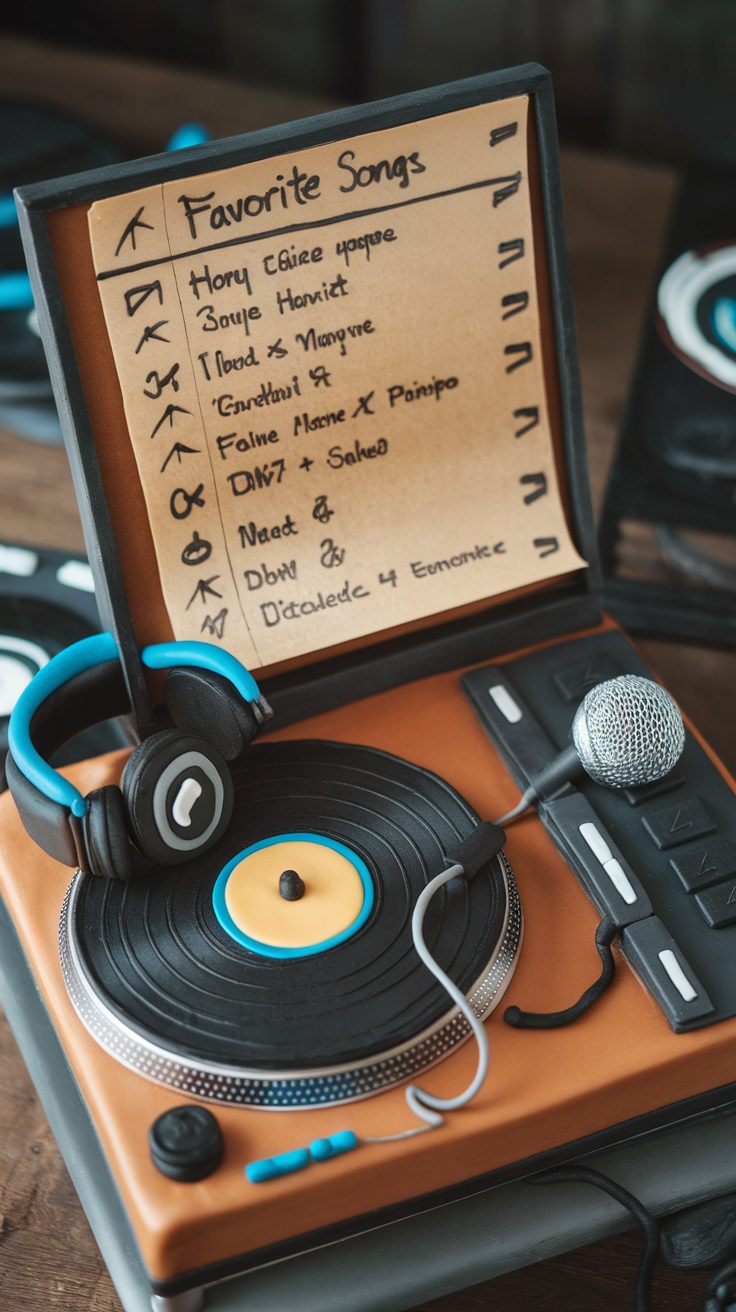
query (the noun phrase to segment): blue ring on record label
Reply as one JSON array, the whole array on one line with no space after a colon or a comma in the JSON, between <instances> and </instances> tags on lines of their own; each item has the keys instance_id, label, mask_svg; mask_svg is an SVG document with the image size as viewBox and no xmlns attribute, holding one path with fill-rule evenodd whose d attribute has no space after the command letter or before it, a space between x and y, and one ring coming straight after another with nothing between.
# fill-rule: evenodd
<instances>
[{"instance_id":1,"label":"blue ring on record label","mask_svg":"<svg viewBox=\"0 0 736 1312\"><path fill-rule=\"evenodd\" d=\"M222 928L239 944L261 955L275 959L295 959L318 954L338 945L356 934L366 922L372 910L375 897L373 881L365 863L356 853L340 842L312 833L285 833L253 844L241 851L227 863L216 880L212 895L214 912ZM355 868L363 884L364 896L362 908L355 920L340 933L315 944L296 948L286 948L263 943L250 937L241 931L232 919L226 905L225 892L229 877L237 865L254 852L286 842L296 841L314 843L329 847L347 859Z\"/></svg>"}]
</instances>

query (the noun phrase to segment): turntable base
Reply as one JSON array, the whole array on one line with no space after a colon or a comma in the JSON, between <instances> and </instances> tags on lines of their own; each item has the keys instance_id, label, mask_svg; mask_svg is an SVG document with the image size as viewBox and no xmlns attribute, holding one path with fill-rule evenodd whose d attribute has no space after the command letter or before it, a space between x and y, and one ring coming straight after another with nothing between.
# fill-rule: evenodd
<instances>
[{"instance_id":1,"label":"turntable base","mask_svg":"<svg viewBox=\"0 0 736 1312\"><path fill-rule=\"evenodd\" d=\"M101 1050L79 1022L66 993L58 957L57 926L70 872L40 853L27 838L8 794L1 797L0 889L101 1140L149 1273L162 1294L204 1282L198 1270L273 1245L281 1246L297 1235L346 1222L346 1213L362 1214L467 1182L546 1151L723 1085L736 1048L736 1019L677 1036L620 956L614 985L591 1012L568 1030L518 1033L504 1025L498 1011L487 1022L492 1057L489 1077L477 1098L436 1132L397 1143L375 1145L263 1186L248 1185L243 1165L349 1127L360 1137L394 1133L413 1124L400 1087L351 1106L274 1114L225 1106L216 1110L225 1140L225 1159L217 1174L195 1185L176 1184L157 1174L148 1157L147 1128L162 1111L184 1099L126 1069ZM456 672L406 686L272 734L265 745L308 737L364 744L392 753L440 775L487 819L513 805L517 791L464 698ZM599 973L593 938L597 915L534 815L510 827L506 851L517 876L526 925L524 950L506 998L524 1009L563 1007ZM440 1096L451 1096L468 1084L475 1066L475 1051L465 1044L422 1080ZM126 755L122 751L68 769L83 792L118 779Z\"/></svg>"},{"instance_id":2,"label":"turntable base","mask_svg":"<svg viewBox=\"0 0 736 1312\"><path fill-rule=\"evenodd\" d=\"M598 1190L576 1188L533 1190L520 1179L385 1225L237 1276L204 1293L204 1309L214 1303L220 1312L338 1312L393 1312L400 1307L409 1308L527 1265L531 1256L544 1260L619 1232L624 1221L620 1209ZM42 1101L54 1135L94 1229L94 1235L126 1312L151 1312L151 1285L117 1190L47 1014L37 992L7 912L0 905L0 997ZM736 1117L728 1115L584 1160L622 1183L658 1215L668 1215L712 1196L718 1197L736 1191ZM175 1297L157 1302L157 1312L182 1312L182 1300ZM195 1288L185 1295L193 1312L200 1291ZM72 1292L69 1306L77 1312L77 1301ZM682 1277L672 1272L670 1284Z\"/></svg>"}]
</instances>

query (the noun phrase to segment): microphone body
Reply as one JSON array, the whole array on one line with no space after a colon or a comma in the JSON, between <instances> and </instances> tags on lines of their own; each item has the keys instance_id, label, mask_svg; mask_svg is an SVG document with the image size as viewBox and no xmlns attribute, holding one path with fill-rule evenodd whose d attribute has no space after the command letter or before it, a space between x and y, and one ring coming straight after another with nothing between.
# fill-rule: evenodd
<instances>
[{"instance_id":1,"label":"microphone body","mask_svg":"<svg viewBox=\"0 0 736 1312\"><path fill-rule=\"evenodd\" d=\"M576 746L572 743L542 770L532 777L531 783L536 799L542 799L550 796L560 789L563 785L584 774L585 770Z\"/></svg>"},{"instance_id":2,"label":"microphone body","mask_svg":"<svg viewBox=\"0 0 736 1312\"><path fill-rule=\"evenodd\" d=\"M629 788L656 781L670 772L681 756L685 743L685 733L681 715L671 695L657 683L635 675L623 675L596 685L586 696L576 712L572 728L573 741L585 771L597 782L613 788Z\"/></svg>"},{"instance_id":3,"label":"microphone body","mask_svg":"<svg viewBox=\"0 0 736 1312\"><path fill-rule=\"evenodd\" d=\"M596 782L615 789L629 788L656 781L670 772L681 756L685 742L684 725L679 711L669 692L651 680L637 675L623 675L599 684L589 691L576 711L571 731L573 742L534 777L515 808L495 822L500 825L518 816L532 804L553 794L566 783L586 772Z\"/></svg>"}]
</instances>

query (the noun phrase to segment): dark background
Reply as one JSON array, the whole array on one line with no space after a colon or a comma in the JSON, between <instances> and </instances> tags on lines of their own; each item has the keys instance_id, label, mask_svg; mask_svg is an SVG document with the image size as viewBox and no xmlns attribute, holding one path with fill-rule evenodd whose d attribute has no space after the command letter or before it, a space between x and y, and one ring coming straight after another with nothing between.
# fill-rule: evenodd
<instances>
[{"instance_id":1,"label":"dark background","mask_svg":"<svg viewBox=\"0 0 736 1312\"><path fill-rule=\"evenodd\" d=\"M651 159L681 163L695 157L736 162L736 3L732 0L68 0L30 0L5 7L4 30L70 46L135 55L227 75L268 87L344 101L369 100L535 59L547 66L554 77L562 141Z\"/></svg>"}]
</instances>

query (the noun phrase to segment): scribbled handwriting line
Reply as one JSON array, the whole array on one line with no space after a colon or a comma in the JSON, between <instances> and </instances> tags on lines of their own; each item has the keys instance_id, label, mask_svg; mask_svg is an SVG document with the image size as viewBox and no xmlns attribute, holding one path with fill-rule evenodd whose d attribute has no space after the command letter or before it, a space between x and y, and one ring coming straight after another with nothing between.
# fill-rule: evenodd
<instances>
[{"instance_id":1,"label":"scribbled handwriting line","mask_svg":"<svg viewBox=\"0 0 736 1312\"><path fill-rule=\"evenodd\" d=\"M385 205L351 211L321 219L292 224L255 233L245 234L222 241L136 263L117 269L106 270L96 275L100 281L148 268L230 247L298 232L320 228L394 210L421 203L505 183L510 184L520 182L522 176L518 173L483 180L454 188L411 198Z\"/></svg>"}]
</instances>

